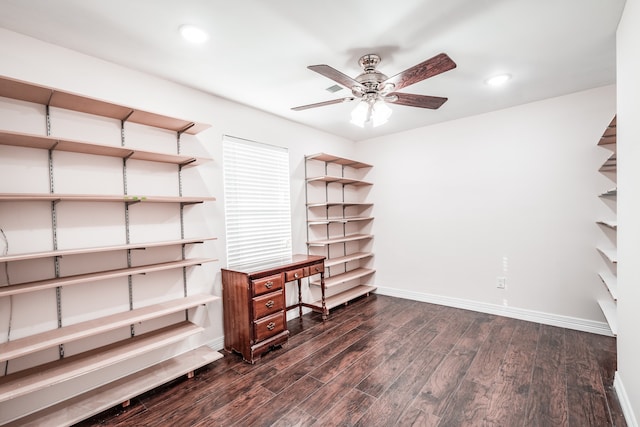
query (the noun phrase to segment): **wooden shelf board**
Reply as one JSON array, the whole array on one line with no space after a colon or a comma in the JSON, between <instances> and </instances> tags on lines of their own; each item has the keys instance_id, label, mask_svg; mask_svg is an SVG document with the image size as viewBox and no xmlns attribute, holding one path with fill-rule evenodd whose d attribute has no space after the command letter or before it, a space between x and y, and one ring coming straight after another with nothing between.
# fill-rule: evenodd
<instances>
[{"instance_id":1,"label":"wooden shelf board","mask_svg":"<svg viewBox=\"0 0 640 427\"><path fill-rule=\"evenodd\" d=\"M356 268L356 269L348 271L347 272L328 277L325 278L325 288L330 288L353 280L373 274L376 270L365 268ZM310 280L310 284L318 286L322 286L319 279L314 280Z\"/></svg>"},{"instance_id":2,"label":"wooden shelf board","mask_svg":"<svg viewBox=\"0 0 640 427\"><path fill-rule=\"evenodd\" d=\"M15 193L0 193L0 201L11 201L15 202L24 201L62 201L85 202L104 202L151 203L181 203L190 204L201 203L205 201L215 201L215 197L201 197L157 196L127 195L64 194Z\"/></svg>"},{"instance_id":3,"label":"wooden shelf board","mask_svg":"<svg viewBox=\"0 0 640 427\"><path fill-rule=\"evenodd\" d=\"M331 223L345 223L363 221L373 220L375 217L346 217L342 218L333 218L321 219L309 220L308 223L310 225L325 225Z\"/></svg>"},{"instance_id":4,"label":"wooden shelf board","mask_svg":"<svg viewBox=\"0 0 640 427\"><path fill-rule=\"evenodd\" d=\"M607 288L613 299L617 302L617 277L613 273L609 272L598 272L600 278Z\"/></svg>"},{"instance_id":5,"label":"wooden shelf board","mask_svg":"<svg viewBox=\"0 0 640 427\"><path fill-rule=\"evenodd\" d=\"M372 185L372 183L356 179L334 176L319 176L317 177L311 177L306 180L309 183L314 182L337 183L348 185L363 186L368 185Z\"/></svg>"},{"instance_id":6,"label":"wooden shelf board","mask_svg":"<svg viewBox=\"0 0 640 427\"><path fill-rule=\"evenodd\" d=\"M180 341L203 330L203 328L187 321L179 323L105 346L59 360L0 377L0 402L7 401L63 382L140 355Z\"/></svg>"},{"instance_id":7,"label":"wooden shelf board","mask_svg":"<svg viewBox=\"0 0 640 427\"><path fill-rule=\"evenodd\" d=\"M372 252L358 252L347 255L339 257L335 257L325 260L325 267L329 267L357 260L366 258L374 256Z\"/></svg>"},{"instance_id":8,"label":"wooden shelf board","mask_svg":"<svg viewBox=\"0 0 640 427\"><path fill-rule=\"evenodd\" d=\"M359 285L339 293L325 298L325 305L328 310L332 309L338 306L345 304L354 299L359 297L370 293L375 291L377 287L370 285ZM322 309L322 304L321 300L314 302L310 304L320 310Z\"/></svg>"},{"instance_id":9,"label":"wooden shelf board","mask_svg":"<svg viewBox=\"0 0 640 427\"><path fill-rule=\"evenodd\" d=\"M607 220L603 220L601 221L597 221L597 224L599 224L615 230L617 229L617 221Z\"/></svg>"},{"instance_id":10,"label":"wooden shelf board","mask_svg":"<svg viewBox=\"0 0 640 427\"><path fill-rule=\"evenodd\" d=\"M0 96L30 102L106 117L119 120L126 120L136 123L173 131L191 134L196 134L211 127L207 124L197 123L128 107L80 95L6 77L0 77Z\"/></svg>"},{"instance_id":11,"label":"wooden shelf board","mask_svg":"<svg viewBox=\"0 0 640 427\"><path fill-rule=\"evenodd\" d=\"M202 243L208 240L215 240L218 238L212 237L207 237L203 238L193 238L169 241L153 242L97 247L60 250L28 253L16 254L0 256L0 262L5 262L44 258L49 257L96 253L121 250L145 249L146 248L158 247L187 244Z\"/></svg>"},{"instance_id":12,"label":"wooden shelf board","mask_svg":"<svg viewBox=\"0 0 640 427\"><path fill-rule=\"evenodd\" d=\"M35 427L45 424L49 426L62 426L74 424L149 391L183 375L190 373L223 357L221 353L213 350L206 346L202 346L112 382L78 396L9 423L5 427Z\"/></svg>"},{"instance_id":13,"label":"wooden shelf board","mask_svg":"<svg viewBox=\"0 0 640 427\"><path fill-rule=\"evenodd\" d=\"M357 161L324 153L317 153L319 154L307 155L306 158L308 160L316 160L330 163L334 163L358 169L363 168L369 168L373 167L372 165Z\"/></svg>"},{"instance_id":14,"label":"wooden shelf board","mask_svg":"<svg viewBox=\"0 0 640 427\"><path fill-rule=\"evenodd\" d=\"M617 263L617 250L614 248L600 248L600 247L596 249L603 254L602 255L606 257L611 263Z\"/></svg>"},{"instance_id":15,"label":"wooden shelf board","mask_svg":"<svg viewBox=\"0 0 640 427\"><path fill-rule=\"evenodd\" d=\"M110 315L36 334L0 344L0 361L10 360L40 351L54 346L89 337L130 325L157 318L211 302L220 298L212 295L194 295L188 297L164 302Z\"/></svg>"},{"instance_id":16,"label":"wooden shelf board","mask_svg":"<svg viewBox=\"0 0 640 427\"><path fill-rule=\"evenodd\" d=\"M217 259L211 258L193 258L189 259L152 264L124 268L83 274L62 277L0 287L0 297L37 291L62 286L67 286L120 277L154 272L191 266L217 261Z\"/></svg>"},{"instance_id":17,"label":"wooden shelf board","mask_svg":"<svg viewBox=\"0 0 640 427\"><path fill-rule=\"evenodd\" d=\"M617 307L614 301L608 300L599 300L598 303L614 336L616 336L618 328L617 321Z\"/></svg>"},{"instance_id":18,"label":"wooden shelf board","mask_svg":"<svg viewBox=\"0 0 640 427\"><path fill-rule=\"evenodd\" d=\"M348 235L346 236L333 238L314 241L306 242L310 246L325 246L331 244L353 241L369 239L373 238L373 235L367 234L356 234L352 235Z\"/></svg>"}]
</instances>

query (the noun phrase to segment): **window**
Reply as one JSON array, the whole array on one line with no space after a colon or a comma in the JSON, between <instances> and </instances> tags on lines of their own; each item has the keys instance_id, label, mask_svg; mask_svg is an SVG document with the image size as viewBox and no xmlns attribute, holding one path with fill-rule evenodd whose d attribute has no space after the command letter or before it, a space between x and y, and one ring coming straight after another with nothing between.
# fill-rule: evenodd
<instances>
[{"instance_id":1,"label":"window","mask_svg":"<svg viewBox=\"0 0 640 427\"><path fill-rule=\"evenodd\" d=\"M223 166L226 227L227 267L232 268L249 264L259 264L291 258L291 224L290 201L289 164L288 149L241 139L224 135L223 140Z\"/></svg>"}]
</instances>

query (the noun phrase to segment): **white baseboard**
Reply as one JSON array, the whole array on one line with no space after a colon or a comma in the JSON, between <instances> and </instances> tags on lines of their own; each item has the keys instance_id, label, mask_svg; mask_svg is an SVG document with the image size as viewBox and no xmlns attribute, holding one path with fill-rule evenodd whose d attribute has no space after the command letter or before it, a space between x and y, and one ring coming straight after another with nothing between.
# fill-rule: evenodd
<instances>
[{"instance_id":1,"label":"white baseboard","mask_svg":"<svg viewBox=\"0 0 640 427\"><path fill-rule=\"evenodd\" d=\"M507 317L575 330L609 336L614 336L606 322L600 322L530 310L450 297L436 295L409 291L393 288L377 286L376 294L390 296L430 303L502 316Z\"/></svg>"},{"instance_id":2,"label":"white baseboard","mask_svg":"<svg viewBox=\"0 0 640 427\"><path fill-rule=\"evenodd\" d=\"M623 414L628 427L640 427L633 411L629 397L627 394L620 375L617 370L614 377L614 388L620 404L622 409Z\"/></svg>"}]
</instances>

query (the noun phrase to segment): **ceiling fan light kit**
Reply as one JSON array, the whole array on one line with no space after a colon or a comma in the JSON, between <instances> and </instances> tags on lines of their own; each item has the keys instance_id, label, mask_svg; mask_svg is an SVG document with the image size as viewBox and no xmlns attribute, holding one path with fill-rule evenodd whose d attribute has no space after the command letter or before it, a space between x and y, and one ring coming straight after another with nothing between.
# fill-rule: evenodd
<instances>
[{"instance_id":1,"label":"ceiling fan light kit","mask_svg":"<svg viewBox=\"0 0 640 427\"><path fill-rule=\"evenodd\" d=\"M351 114L351 122L363 128L366 122L371 122L374 127L386 123L393 112L387 103L430 109L436 109L446 102L447 98L396 92L397 90L455 68L456 64L446 54L442 53L389 78L376 69L381 60L380 56L373 54L364 55L359 60L359 65L364 69L361 74L352 78L325 64L313 65L307 68L326 77L351 90L353 96L291 108L297 111L345 102L359 100L358 104Z\"/></svg>"}]
</instances>

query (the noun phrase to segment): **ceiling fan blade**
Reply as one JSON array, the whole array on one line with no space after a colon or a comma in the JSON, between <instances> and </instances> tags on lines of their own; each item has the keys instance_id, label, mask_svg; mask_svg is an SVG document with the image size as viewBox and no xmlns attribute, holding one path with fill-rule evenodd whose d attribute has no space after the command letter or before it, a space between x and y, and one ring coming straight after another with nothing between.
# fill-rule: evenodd
<instances>
[{"instance_id":1,"label":"ceiling fan blade","mask_svg":"<svg viewBox=\"0 0 640 427\"><path fill-rule=\"evenodd\" d=\"M325 64L317 65L308 66L307 68L320 74L336 82L349 89L351 89L355 86L364 89L363 85L350 77L335 69Z\"/></svg>"},{"instance_id":2,"label":"ceiling fan blade","mask_svg":"<svg viewBox=\"0 0 640 427\"><path fill-rule=\"evenodd\" d=\"M398 90L449 70L454 68L458 65L447 55L442 53L389 78L385 81L381 83L379 87L382 87L387 84L390 83L394 84L394 90Z\"/></svg>"},{"instance_id":3,"label":"ceiling fan blade","mask_svg":"<svg viewBox=\"0 0 640 427\"><path fill-rule=\"evenodd\" d=\"M390 98L397 97L397 99L392 101L392 100L386 101L388 102L400 105L432 109L437 109L443 105L448 99L443 97L426 96L422 95L395 92L388 95Z\"/></svg>"},{"instance_id":4,"label":"ceiling fan blade","mask_svg":"<svg viewBox=\"0 0 640 427\"><path fill-rule=\"evenodd\" d=\"M313 108L340 103L353 101L356 98L352 97L348 97L344 98L336 99L333 100L316 103L291 108L292 110L297 111Z\"/></svg>"}]
</instances>

